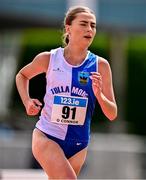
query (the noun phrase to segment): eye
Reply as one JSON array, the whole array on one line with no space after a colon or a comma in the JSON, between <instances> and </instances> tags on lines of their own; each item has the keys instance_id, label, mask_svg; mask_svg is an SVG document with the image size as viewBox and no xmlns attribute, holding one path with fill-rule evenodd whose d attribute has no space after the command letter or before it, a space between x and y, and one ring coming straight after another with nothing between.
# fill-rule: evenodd
<instances>
[{"instance_id":1,"label":"eye","mask_svg":"<svg viewBox=\"0 0 146 180\"><path fill-rule=\"evenodd\" d=\"M86 24L79 24L82 26L86 26Z\"/></svg>"},{"instance_id":2,"label":"eye","mask_svg":"<svg viewBox=\"0 0 146 180\"><path fill-rule=\"evenodd\" d=\"M91 28L96 28L96 25L95 24L91 24Z\"/></svg>"}]
</instances>

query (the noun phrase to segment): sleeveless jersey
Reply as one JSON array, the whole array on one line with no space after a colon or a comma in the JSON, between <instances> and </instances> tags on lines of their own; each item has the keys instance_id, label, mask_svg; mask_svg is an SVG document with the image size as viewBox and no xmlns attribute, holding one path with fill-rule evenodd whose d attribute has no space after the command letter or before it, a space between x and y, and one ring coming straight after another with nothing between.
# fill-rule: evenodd
<instances>
[{"instance_id":1,"label":"sleeveless jersey","mask_svg":"<svg viewBox=\"0 0 146 180\"><path fill-rule=\"evenodd\" d=\"M88 52L87 56L80 66L76 66L70 65L65 59L63 53L65 49L60 47L56 49L51 50L49 66L46 75L46 93L44 97L44 106L41 113L39 120L36 124L36 127L45 133L60 139L68 141L75 140L73 141L88 142L90 135L90 126L91 120L95 106L96 98L93 92L92 87L92 81L90 78L91 72L96 72L98 69L98 56L97 56L89 51Z\"/></svg>"}]
</instances>

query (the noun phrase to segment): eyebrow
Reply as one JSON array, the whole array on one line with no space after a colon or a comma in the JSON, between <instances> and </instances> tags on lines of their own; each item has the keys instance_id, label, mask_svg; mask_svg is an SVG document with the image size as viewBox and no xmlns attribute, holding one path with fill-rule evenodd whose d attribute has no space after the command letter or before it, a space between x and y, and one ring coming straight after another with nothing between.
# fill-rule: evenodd
<instances>
[{"instance_id":1,"label":"eyebrow","mask_svg":"<svg viewBox=\"0 0 146 180\"><path fill-rule=\"evenodd\" d=\"M86 23L87 25L88 21L84 20L81 20L80 22L82 23ZM91 22L92 25L96 25L96 23L95 22Z\"/></svg>"}]
</instances>

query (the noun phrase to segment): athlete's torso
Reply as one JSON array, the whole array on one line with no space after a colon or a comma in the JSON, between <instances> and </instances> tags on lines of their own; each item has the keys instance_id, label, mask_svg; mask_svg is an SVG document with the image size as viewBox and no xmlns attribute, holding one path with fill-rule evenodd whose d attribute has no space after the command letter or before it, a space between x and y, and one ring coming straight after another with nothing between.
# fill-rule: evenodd
<instances>
[{"instance_id":1,"label":"athlete's torso","mask_svg":"<svg viewBox=\"0 0 146 180\"><path fill-rule=\"evenodd\" d=\"M54 136L60 139L65 140L88 141L90 133L90 123L93 113L95 105L96 99L93 92L92 87L90 76L90 72L94 72L98 70L98 56L94 55L93 53L89 52L86 58L81 65L77 66L73 66L67 63L63 55L64 48L58 48L51 51L50 61L48 70L46 74L46 93L44 99L44 106L41 113L40 119L35 126L42 131L52 136ZM86 115L83 125L78 125L81 119L84 119L84 114ZM55 120L57 122L51 122Z\"/></svg>"}]
</instances>

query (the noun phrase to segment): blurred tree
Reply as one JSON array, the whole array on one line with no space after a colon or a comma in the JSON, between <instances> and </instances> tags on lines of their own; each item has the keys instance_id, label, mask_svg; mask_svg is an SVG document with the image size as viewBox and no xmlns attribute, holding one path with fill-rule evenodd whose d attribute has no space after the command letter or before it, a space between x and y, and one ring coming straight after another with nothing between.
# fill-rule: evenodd
<instances>
[{"instance_id":1,"label":"blurred tree","mask_svg":"<svg viewBox=\"0 0 146 180\"><path fill-rule=\"evenodd\" d=\"M129 38L129 48L127 53L128 55L128 68L129 70L127 88L127 102L126 107L127 117L129 124L128 128L129 132L144 135L146 135L146 115L145 111L146 93L146 63L145 59L146 53L146 36L142 35L134 35Z\"/></svg>"}]
</instances>

